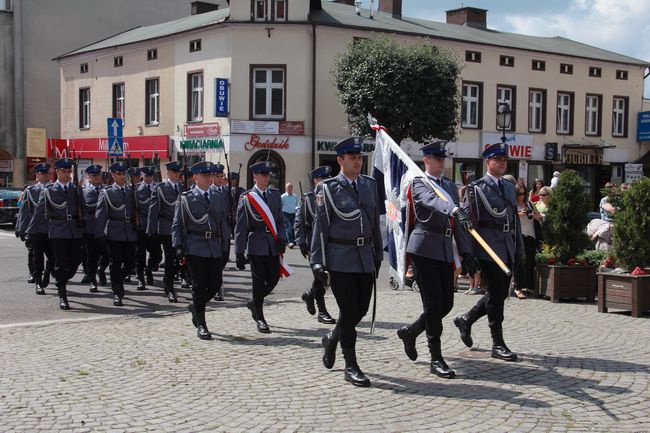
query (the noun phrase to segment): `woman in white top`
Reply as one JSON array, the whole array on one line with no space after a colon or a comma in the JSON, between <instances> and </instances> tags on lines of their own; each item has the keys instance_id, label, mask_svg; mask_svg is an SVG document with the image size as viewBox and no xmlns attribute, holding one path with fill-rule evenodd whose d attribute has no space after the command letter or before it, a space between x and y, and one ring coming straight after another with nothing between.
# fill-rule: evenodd
<instances>
[{"instance_id":1,"label":"woman in white top","mask_svg":"<svg viewBox=\"0 0 650 433\"><path fill-rule=\"evenodd\" d=\"M534 205L527 200L527 193L524 180L516 184L518 215L521 225L524 244L524 256L522 261L516 266L514 280L515 294L518 299L526 299L525 291L529 291L533 288L534 278L535 257L537 246L535 224L539 224L543 219L542 215L538 212Z\"/></svg>"}]
</instances>

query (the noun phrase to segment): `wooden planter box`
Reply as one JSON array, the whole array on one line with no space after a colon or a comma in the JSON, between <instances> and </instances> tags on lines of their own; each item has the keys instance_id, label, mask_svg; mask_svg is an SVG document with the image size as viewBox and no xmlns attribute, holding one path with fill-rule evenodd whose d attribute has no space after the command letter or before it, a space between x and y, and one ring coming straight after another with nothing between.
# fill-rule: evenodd
<instances>
[{"instance_id":1,"label":"wooden planter box","mask_svg":"<svg viewBox=\"0 0 650 433\"><path fill-rule=\"evenodd\" d=\"M599 273L598 274L598 311L605 313L611 308L627 311L631 311L633 317L641 317L645 311L650 311L650 275L638 276L626 274Z\"/></svg>"},{"instance_id":2,"label":"wooden planter box","mask_svg":"<svg viewBox=\"0 0 650 433\"><path fill-rule=\"evenodd\" d=\"M597 288L596 267L578 266L552 265L537 263L535 270L535 289L539 296L549 297L552 302L557 302L562 298L585 298L587 302L594 302Z\"/></svg>"}]
</instances>

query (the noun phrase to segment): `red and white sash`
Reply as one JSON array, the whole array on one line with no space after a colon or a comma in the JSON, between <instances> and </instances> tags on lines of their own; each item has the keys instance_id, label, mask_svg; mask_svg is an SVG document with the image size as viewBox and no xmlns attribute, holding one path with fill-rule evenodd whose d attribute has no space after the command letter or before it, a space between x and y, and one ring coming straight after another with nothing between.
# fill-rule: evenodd
<instances>
[{"instance_id":1,"label":"red and white sash","mask_svg":"<svg viewBox=\"0 0 650 433\"><path fill-rule=\"evenodd\" d=\"M250 192L246 194L246 196L252 206L262 218L271 234L277 242L278 238L276 224L272 212L264 200L255 192ZM280 273L282 277L287 277L293 274L295 271L284 261L283 254L279 254L280 268Z\"/></svg>"}]
</instances>

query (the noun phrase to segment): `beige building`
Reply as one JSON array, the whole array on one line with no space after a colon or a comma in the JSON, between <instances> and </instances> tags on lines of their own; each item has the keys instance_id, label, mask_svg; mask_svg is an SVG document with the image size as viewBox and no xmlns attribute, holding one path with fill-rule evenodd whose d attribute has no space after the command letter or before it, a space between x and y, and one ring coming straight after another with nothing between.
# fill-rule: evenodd
<instances>
[{"instance_id":1,"label":"beige building","mask_svg":"<svg viewBox=\"0 0 650 433\"><path fill-rule=\"evenodd\" d=\"M357 15L353 1L289 0L231 1L229 8L203 13L159 25L137 28L58 57L61 70L61 132L66 146L85 145L100 153L91 157L105 159L107 118L122 117L129 155L135 160L147 148L146 137L169 137L169 158L182 157L183 145L189 162L198 156L225 163L224 149L232 172L268 156L276 165L274 180L277 186L287 181L307 185L307 172L316 165L336 165L332 145L347 136L346 117L329 74L334 60L357 37L367 37L373 32L389 32L403 39L427 38L432 44L453 49L465 63L459 88L462 93L461 123L456 142L448 144L450 159L448 174L461 184L461 171L482 175L483 165L480 156L484 144L500 141L503 131L497 130L496 111L499 104L508 104L513 113L511 127L504 132L511 147L510 173L531 180L540 177L550 181L552 170L570 167L579 170L596 201L599 186L610 180L621 183L625 163L639 160L646 150L636 139L637 115L642 110L643 78L649 63L561 38L534 37L485 29L487 10L464 8L447 12L447 23L401 17L401 0L379 0L379 11L360 10ZM417 143L406 142L401 145L414 157L419 156Z\"/></svg>"}]
</instances>

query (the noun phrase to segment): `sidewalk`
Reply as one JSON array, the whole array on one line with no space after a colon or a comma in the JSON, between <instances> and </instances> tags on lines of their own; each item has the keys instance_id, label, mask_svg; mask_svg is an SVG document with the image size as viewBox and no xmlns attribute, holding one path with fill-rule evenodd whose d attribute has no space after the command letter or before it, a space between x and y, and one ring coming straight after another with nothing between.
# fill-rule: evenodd
<instances>
[{"instance_id":1,"label":"sidewalk","mask_svg":"<svg viewBox=\"0 0 650 433\"><path fill-rule=\"evenodd\" d=\"M479 299L457 293L455 310L444 320L443 354L459 375L453 380L443 380L429 373L425 335L418 340L419 359L411 363L394 331L420 313L419 294L408 292L380 292L375 335L369 336L369 315L359 328L358 356L360 365L372 381L371 389L355 388L343 380L343 360L339 350L333 371L322 367L320 338L329 328L308 315L302 302L293 298L268 305L265 314L273 333L259 335L247 309L243 305L219 307L206 315L215 340L206 342L197 339L188 314L115 317L90 321L0 329L0 431L60 431L279 432L338 431L397 432L408 431L481 432L576 431L650 431L650 345L650 321L617 314L599 314L594 304L554 304L543 300L507 301L505 335L509 347L523 356L521 363L507 363L489 358L490 338L485 318L472 329L476 348L470 351L462 345L451 319ZM333 314L336 308L332 297L327 297Z\"/></svg>"}]
</instances>

